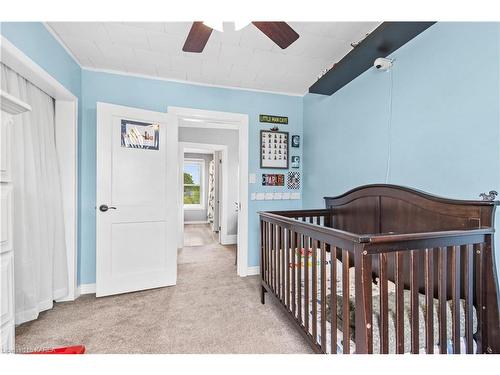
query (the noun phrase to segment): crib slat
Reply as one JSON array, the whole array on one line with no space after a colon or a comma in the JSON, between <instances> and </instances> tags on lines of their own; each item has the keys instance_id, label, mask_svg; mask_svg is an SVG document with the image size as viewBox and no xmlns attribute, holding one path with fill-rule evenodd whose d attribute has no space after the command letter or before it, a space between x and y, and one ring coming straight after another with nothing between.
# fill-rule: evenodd
<instances>
[{"instance_id":1,"label":"crib slat","mask_svg":"<svg viewBox=\"0 0 500 375\"><path fill-rule=\"evenodd\" d=\"M276 225L275 238L276 245L275 254L275 292L279 300L280 296L280 257L281 253L280 234L280 226Z\"/></svg>"},{"instance_id":2,"label":"crib slat","mask_svg":"<svg viewBox=\"0 0 500 375\"><path fill-rule=\"evenodd\" d=\"M475 282L476 286L476 310L478 323L477 348L476 350L478 354L483 354L483 343L484 321L483 298L483 294L484 290L483 285L483 277L484 279L483 270L483 255L484 247L482 243L474 245L475 255L476 278Z\"/></svg>"},{"instance_id":3,"label":"crib slat","mask_svg":"<svg viewBox=\"0 0 500 375\"><path fill-rule=\"evenodd\" d=\"M304 235L304 305L304 326L307 333L309 333L309 304L310 300L309 287L309 261L310 241L310 237Z\"/></svg>"},{"instance_id":4,"label":"crib slat","mask_svg":"<svg viewBox=\"0 0 500 375\"><path fill-rule=\"evenodd\" d=\"M438 251L438 249L431 249L427 248L425 251L425 269L424 273L425 281L426 309L426 313L425 318L426 322L425 326L426 334L426 354L434 354L434 297L434 262L433 264L434 256L433 257L434 251Z\"/></svg>"},{"instance_id":5,"label":"crib slat","mask_svg":"<svg viewBox=\"0 0 500 375\"><path fill-rule=\"evenodd\" d=\"M365 251L363 243L354 245L355 277L355 324L356 330L355 334L356 352L369 354L373 353L373 332L372 327L373 321L372 308L373 304L372 293L372 256Z\"/></svg>"},{"instance_id":6,"label":"crib slat","mask_svg":"<svg viewBox=\"0 0 500 375\"><path fill-rule=\"evenodd\" d=\"M273 275L274 269L273 267L274 263L274 226L271 222L270 227L270 276L270 285L272 290L274 291L274 279Z\"/></svg>"},{"instance_id":7,"label":"crib slat","mask_svg":"<svg viewBox=\"0 0 500 375\"><path fill-rule=\"evenodd\" d=\"M263 235L262 239L263 243L263 256L262 260L263 274L263 279L267 284L267 222L263 220L262 222L263 224Z\"/></svg>"},{"instance_id":8,"label":"crib slat","mask_svg":"<svg viewBox=\"0 0 500 375\"><path fill-rule=\"evenodd\" d=\"M291 263L292 267L291 274L292 281L291 279L292 299L291 304L293 317L296 318L296 305L297 301L296 288L296 271L297 257L296 240L297 236L296 232L292 231L290 232L291 244Z\"/></svg>"},{"instance_id":9,"label":"crib slat","mask_svg":"<svg viewBox=\"0 0 500 375\"><path fill-rule=\"evenodd\" d=\"M270 286L274 293L275 288L274 287L274 257L275 253L274 248L275 247L274 234L275 226L271 222L270 227Z\"/></svg>"},{"instance_id":10,"label":"crib slat","mask_svg":"<svg viewBox=\"0 0 500 375\"><path fill-rule=\"evenodd\" d=\"M291 240L291 231L287 229L286 232L286 245L285 262L286 278L285 285L286 283L285 297L286 295L285 302L288 309L289 311L290 309L290 274L291 270L290 266L290 262Z\"/></svg>"},{"instance_id":11,"label":"crib slat","mask_svg":"<svg viewBox=\"0 0 500 375\"><path fill-rule=\"evenodd\" d=\"M337 295L337 247L333 246L330 246L330 260L331 258L330 267L330 307L331 337L331 354L337 354Z\"/></svg>"},{"instance_id":12,"label":"crib slat","mask_svg":"<svg viewBox=\"0 0 500 375\"><path fill-rule=\"evenodd\" d=\"M303 257L303 253L304 249L303 244L303 235L299 234L298 235L297 248L298 248L297 252L298 256L297 271L297 317L300 323L303 324L302 317L302 277Z\"/></svg>"},{"instance_id":13,"label":"crib slat","mask_svg":"<svg viewBox=\"0 0 500 375\"><path fill-rule=\"evenodd\" d=\"M387 253L379 253L379 279L380 321L380 354L388 354L389 352L388 313L388 293L387 270Z\"/></svg>"},{"instance_id":14,"label":"crib slat","mask_svg":"<svg viewBox=\"0 0 500 375\"><path fill-rule=\"evenodd\" d=\"M260 274L263 280L265 281L265 277L264 272L265 268L264 261L264 255L265 253L264 246L266 238L265 233L264 224L264 220L261 219L260 222Z\"/></svg>"},{"instance_id":15,"label":"crib slat","mask_svg":"<svg viewBox=\"0 0 500 375\"><path fill-rule=\"evenodd\" d=\"M312 334L315 342L317 342L317 288L318 284L317 277L317 257L318 241L313 239L312 244L312 323Z\"/></svg>"},{"instance_id":16,"label":"crib slat","mask_svg":"<svg viewBox=\"0 0 500 375\"><path fill-rule=\"evenodd\" d=\"M394 266L395 278L394 276L396 287L396 353L400 354L404 353L404 301L403 266L403 255L399 250L395 254L395 268Z\"/></svg>"},{"instance_id":17,"label":"crib slat","mask_svg":"<svg viewBox=\"0 0 500 375\"><path fill-rule=\"evenodd\" d=\"M451 262L452 266L451 270L452 288L452 345L454 354L460 354L460 246L453 246L451 257Z\"/></svg>"},{"instance_id":18,"label":"crib slat","mask_svg":"<svg viewBox=\"0 0 500 375\"><path fill-rule=\"evenodd\" d=\"M271 248L270 250L271 242L270 237L271 223L267 222L266 229L266 277L266 281L269 287L270 285L271 287L270 276L270 266Z\"/></svg>"},{"instance_id":19,"label":"crib slat","mask_svg":"<svg viewBox=\"0 0 500 375\"><path fill-rule=\"evenodd\" d=\"M285 236L286 228L282 227L281 230L281 252L280 250L281 256L281 298L282 302L286 304L285 283L285 274L287 273L286 268L286 259L287 247L285 247L285 240L286 240Z\"/></svg>"},{"instance_id":20,"label":"crib slat","mask_svg":"<svg viewBox=\"0 0 500 375\"><path fill-rule=\"evenodd\" d=\"M419 312L418 289L418 276L419 272L418 265L418 260L417 258L418 254L416 250L411 250L410 255L410 308L411 314L410 318L411 322L411 354L419 354L419 317L418 310Z\"/></svg>"},{"instance_id":21,"label":"crib slat","mask_svg":"<svg viewBox=\"0 0 500 375\"><path fill-rule=\"evenodd\" d=\"M466 255L464 260L465 264L464 273L465 271L465 327L466 349L467 354L473 354L473 286L473 249L471 244L466 245Z\"/></svg>"},{"instance_id":22,"label":"crib slat","mask_svg":"<svg viewBox=\"0 0 500 375\"><path fill-rule=\"evenodd\" d=\"M281 257L282 253L281 240L281 228L278 224L276 227L276 253L275 251L276 257L276 287L275 291L278 298L279 300L281 297L281 287L280 283L281 277Z\"/></svg>"},{"instance_id":23,"label":"crib slat","mask_svg":"<svg viewBox=\"0 0 500 375\"><path fill-rule=\"evenodd\" d=\"M322 350L326 353L327 350L326 345L326 288L326 276L326 247L324 242L320 242L320 247L321 251L320 256L320 278L321 282L320 291L321 311L320 316L320 324L321 346Z\"/></svg>"},{"instance_id":24,"label":"crib slat","mask_svg":"<svg viewBox=\"0 0 500 375\"><path fill-rule=\"evenodd\" d=\"M447 354L447 319L446 314L447 304L446 299L447 301L447 248L442 246L439 250L438 264L439 276L438 290L439 308L439 346L440 354Z\"/></svg>"},{"instance_id":25,"label":"crib slat","mask_svg":"<svg viewBox=\"0 0 500 375\"><path fill-rule=\"evenodd\" d=\"M349 253L346 249L342 249L342 288L343 310L342 316L343 326L342 333L343 331L343 354L350 354L350 313L349 278Z\"/></svg>"}]
</instances>

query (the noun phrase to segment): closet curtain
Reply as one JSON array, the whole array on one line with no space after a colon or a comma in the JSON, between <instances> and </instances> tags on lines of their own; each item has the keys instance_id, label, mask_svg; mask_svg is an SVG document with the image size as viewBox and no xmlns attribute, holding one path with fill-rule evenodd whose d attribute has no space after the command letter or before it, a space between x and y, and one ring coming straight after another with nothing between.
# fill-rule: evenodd
<instances>
[{"instance_id":1,"label":"closet curtain","mask_svg":"<svg viewBox=\"0 0 500 375\"><path fill-rule=\"evenodd\" d=\"M54 99L11 69L1 63L1 89L31 105L32 111L15 116L12 128L12 170L14 226L15 320L17 324L38 318L39 312L52 308L54 300L64 297L68 291L66 248L64 233L64 225L59 168L55 140L55 120Z\"/></svg>"}]
</instances>

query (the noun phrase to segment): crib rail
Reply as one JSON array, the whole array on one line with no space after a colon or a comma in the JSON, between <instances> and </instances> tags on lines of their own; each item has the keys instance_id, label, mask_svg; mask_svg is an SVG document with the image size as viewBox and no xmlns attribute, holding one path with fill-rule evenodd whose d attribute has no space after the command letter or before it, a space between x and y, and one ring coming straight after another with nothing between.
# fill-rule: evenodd
<instances>
[{"instance_id":1,"label":"crib rail","mask_svg":"<svg viewBox=\"0 0 500 375\"><path fill-rule=\"evenodd\" d=\"M333 210L313 210L260 213L262 301L266 292L274 295L317 352L334 354L341 353L450 353L482 353L493 350L488 345L485 324L485 296L484 253L491 251L492 228L446 231L428 233L359 235L332 228Z\"/></svg>"}]
</instances>

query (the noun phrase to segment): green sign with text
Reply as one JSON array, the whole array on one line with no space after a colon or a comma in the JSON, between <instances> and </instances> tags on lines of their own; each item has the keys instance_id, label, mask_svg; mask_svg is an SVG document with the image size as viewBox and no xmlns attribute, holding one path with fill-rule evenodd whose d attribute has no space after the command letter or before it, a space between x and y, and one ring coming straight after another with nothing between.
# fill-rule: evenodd
<instances>
[{"instance_id":1,"label":"green sign with text","mask_svg":"<svg viewBox=\"0 0 500 375\"><path fill-rule=\"evenodd\" d=\"M288 117L278 116L266 115L262 114L260 115L259 116L259 121L262 123L285 124L288 124Z\"/></svg>"}]
</instances>

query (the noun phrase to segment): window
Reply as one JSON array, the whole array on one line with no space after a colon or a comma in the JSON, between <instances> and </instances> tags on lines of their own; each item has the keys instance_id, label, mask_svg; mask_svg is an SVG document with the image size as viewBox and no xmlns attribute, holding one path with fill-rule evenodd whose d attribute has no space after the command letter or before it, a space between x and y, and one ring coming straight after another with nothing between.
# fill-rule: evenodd
<instances>
[{"instance_id":1,"label":"window","mask_svg":"<svg viewBox=\"0 0 500 375\"><path fill-rule=\"evenodd\" d=\"M188 209L204 209L204 160L200 160L186 159L184 162L184 188L183 195L184 207Z\"/></svg>"}]
</instances>

